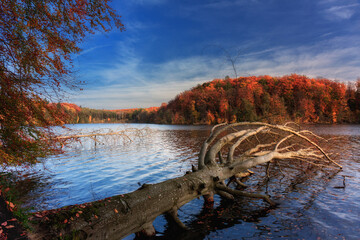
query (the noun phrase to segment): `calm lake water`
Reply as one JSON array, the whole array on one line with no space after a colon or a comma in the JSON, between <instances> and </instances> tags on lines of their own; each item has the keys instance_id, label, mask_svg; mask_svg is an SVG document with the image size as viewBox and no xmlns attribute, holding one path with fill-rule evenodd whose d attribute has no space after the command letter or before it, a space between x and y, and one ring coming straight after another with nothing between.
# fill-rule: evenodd
<instances>
[{"instance_id":1,"label":"calm lake water","mask_svg":"<svg viewBox=\"0 0 360 240\"><path fill-rule=\"evenodd\" d=\"M281 172L275 165L271 170L272 179L267 184L264 180L264 166L253 169L255 173L246 183L251 187L247 190L270 194L280 205L272 210L260 200L239 199L234 202L225 202L216 197L215 210L202 209L203 200L199 199L188 203L179 210L179 217L192 230L187 233L170 233L163 215L154 221L158 239L313 239L360 239L360 125L311 125L305 127L327 138L333 138L328 147L339 154L339 162L345 167L341 172L332 171L322 172L316 169L304 175L301 171L282 168ZM23 199L25 207L33 207L34 211L54 208L96 200L136 190L142 183L155 183L183 175L187 171L191 169L191 164L196 165L197 157L201 144L209 133L210 128L206 126L182 126L135 124L80 124L67 126L79 132L91 132L95 130L102 132L123 130L128 128L145 129L140 134L134 131L127 133L132 142L127 139L115 138L103 139L104 145L97 143L95 148L94 140L84 140L66 149L64 154L44 159L44 163L35 166L34 170L28 170L21 190L24 194ZM343 185L344 175L346 180L346 188L335 188ZM125 239L134 239L133 234Z\"/></svg>"}]
</instances>

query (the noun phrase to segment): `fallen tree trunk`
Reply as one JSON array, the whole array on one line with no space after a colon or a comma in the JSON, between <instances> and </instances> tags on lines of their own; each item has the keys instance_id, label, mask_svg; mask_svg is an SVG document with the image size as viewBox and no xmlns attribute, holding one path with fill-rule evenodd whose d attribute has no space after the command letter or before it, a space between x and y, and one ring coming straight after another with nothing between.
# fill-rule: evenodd
<instances>
[{"instance_id":1,"label":"fallen tree trunk","mask_svg":"<svg viewBox=\"0 0 360 240\"><path fill-rule=\"evenodd\" d=\"M268 196L255 193L250 193L230 188L226 182L232 181L243 187L243 183L238 180L242 173L257 165L266 163L278 159L296 159L320 166L323 165L334 164L341 168L338 164L331 159L315 142L316 136L306 131L297 131L292 128L285 126L272 125L263 123L237 123L215 126L212 130L210 136L204 143L200 151L198 163L198 170L195 166L192 171L181 177L169 180L156 184L145 184L137 190L131 193L115 196L104 200L37 213L32 217L31 226L34 231L28 235L32 239L51 239L61 237L73 239L120 239L132 233L141 233L148 236L155 235L155 230L152 223L158 215L166 214L180 228L187 229L177 216L177 212L180 207L198 197L204 196L205 203L212 203L213 195L217 194L224 198L233 199L238 196L261 198L271 205L276 205ZM225 148L227 153L226 160L222 157Z\"/></svg>"}]
</instances>

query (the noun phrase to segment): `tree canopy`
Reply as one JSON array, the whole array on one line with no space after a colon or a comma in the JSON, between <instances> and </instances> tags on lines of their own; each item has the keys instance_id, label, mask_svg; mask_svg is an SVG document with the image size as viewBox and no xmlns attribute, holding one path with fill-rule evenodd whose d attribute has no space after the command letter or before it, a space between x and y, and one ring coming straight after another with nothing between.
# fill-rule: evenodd
<instances>
[{"instance_id":1,"label":"tree canopy","mask_svg":"<svg viewBox=\"0 0 360 240\"><path fill-rule=\"evenodd\" d=\"M80 83L72 78L73 68L72 57L81 50L79 45L88 34L93 34L97 31L109 32L114 27L120 30L125 30L120 17L109 5L110 0L1 0L0 5L0 163L4 165L27 163L34 163L39 156L43 156L56 150L56 144L49 141L52 135L50 126L63 123L65 116L57 112L55 105L48 104L46 99L57 94L66 88L76 88Z\"/></svg>"},{"instance_id":2,"label":"tree canopy","mask_svg":"<svg viewBox=\"0 0 360 240\"><path fill-rule=\"evenodd\" d=\"M286 121L294 121L302 123L360 123L360 80L347 86L343 83L322 78L315 79L299 75L293 74L280 77L264 76L255 76L235 78L218 79L198 85L190 90L181 93L167 104L154 111L142 111L138 113L134 112L132 118L141 121L178 124L213 124L225 122L260 121L274 123L282 123Z\"/></svg>"}]
</instances>

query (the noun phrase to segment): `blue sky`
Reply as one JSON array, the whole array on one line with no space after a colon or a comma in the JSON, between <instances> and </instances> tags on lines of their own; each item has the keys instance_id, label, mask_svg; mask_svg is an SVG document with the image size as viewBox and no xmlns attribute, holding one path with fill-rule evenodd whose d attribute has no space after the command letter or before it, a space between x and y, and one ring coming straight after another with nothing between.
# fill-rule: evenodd
<instances>
[{"instance_id":1,"label":"blue sky","mask_svg":"<svg viewBox=\"0 0 360 240\"><path fill-rule=\"evenodd\" d=\"M75 60L78 78L86 83L83 91L70 96L68 101L86 107L101 109L113 109L158 106L163 102L167 102L183 91L203 82L218 78L223 78L227 75L234 77L234 72L225 52L229 53L233 59L239 54L236 63L237 76L262 75L282 76L293 73L302 74L312 77L323 77L344 81L355 81L360 75L360 0L195 0L114 0L112 4L121 16L126 28L125 32L113 31L107 34L99 33L88 38L82 45L83 51Z\"/></svg>"}]
</instances>

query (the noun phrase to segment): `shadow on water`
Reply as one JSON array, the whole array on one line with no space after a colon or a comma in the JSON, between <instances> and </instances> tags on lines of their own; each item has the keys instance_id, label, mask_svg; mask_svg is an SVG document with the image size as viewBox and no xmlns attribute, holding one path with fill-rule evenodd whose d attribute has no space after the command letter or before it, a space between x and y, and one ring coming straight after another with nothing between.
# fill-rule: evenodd
<instances>
[{"instance_id":1,"label":"shadow on water","mask_svg":"<svg viewBox=\"0 0 360 240\"><path fill-rule=\"evenodd\" d=\"M205 239L210 233L229 228L242 223L243 222L259 222L259 219L266 216L273 209L269 207L261 207L258 209L248 209L244 208L244 202L242 201L231 202L226 200L221 200L219 206L214 208L207 206L203 206L200 213L196 214L191 222L185 223L189 229L185 231L175 226L168 223L166 224L164 233L158 233L158 236L151 238L154 239ZM142 238L134 238L138 240Z\"/></svg>"},{"instance_id":2,"label":"shadow on water","mask_svg":"<svg viewBox=\"0 0 360 240\"><path fill-rule=\"evenodd\" d=\"M240 198L233 202L216 199L214 208L204 207L202 199L197 199L183 206L179 211L179 217L190 230L185 232L169 225L164 216L159 216L154 223L157 233L156 239L329 239L359 239L360 233L360 179L360 125L340 126L310 126L311 130L328 138L334 138L327 145L328 150L336 154L344 167L340 173L331 168L321 172L319 168L301 162L291 161L281 161L277 164L271 164L270 170L271 180L266 179L265 165L251 169L256 173L246 180L247 191L267 193L279 204L276 208L271 208L260 200ZM91 201L136 190L139 184L159 182L185 174L197 160L197 155L201 145L209 133L209 128L203 127L144 125L153 129L151 135L127 145L113 146L97 146L97 149L87 148L70 151L62 155L46 159L44 164L47 170L38 165L25 179L22 187L24 206L34 206L36 210L42 210ZM75 127L98 128L102 125L90 125ZM133 234L124 239L136 239ZM344 177L346 186L342 188Z\"/></svg>"}]
</instances>

